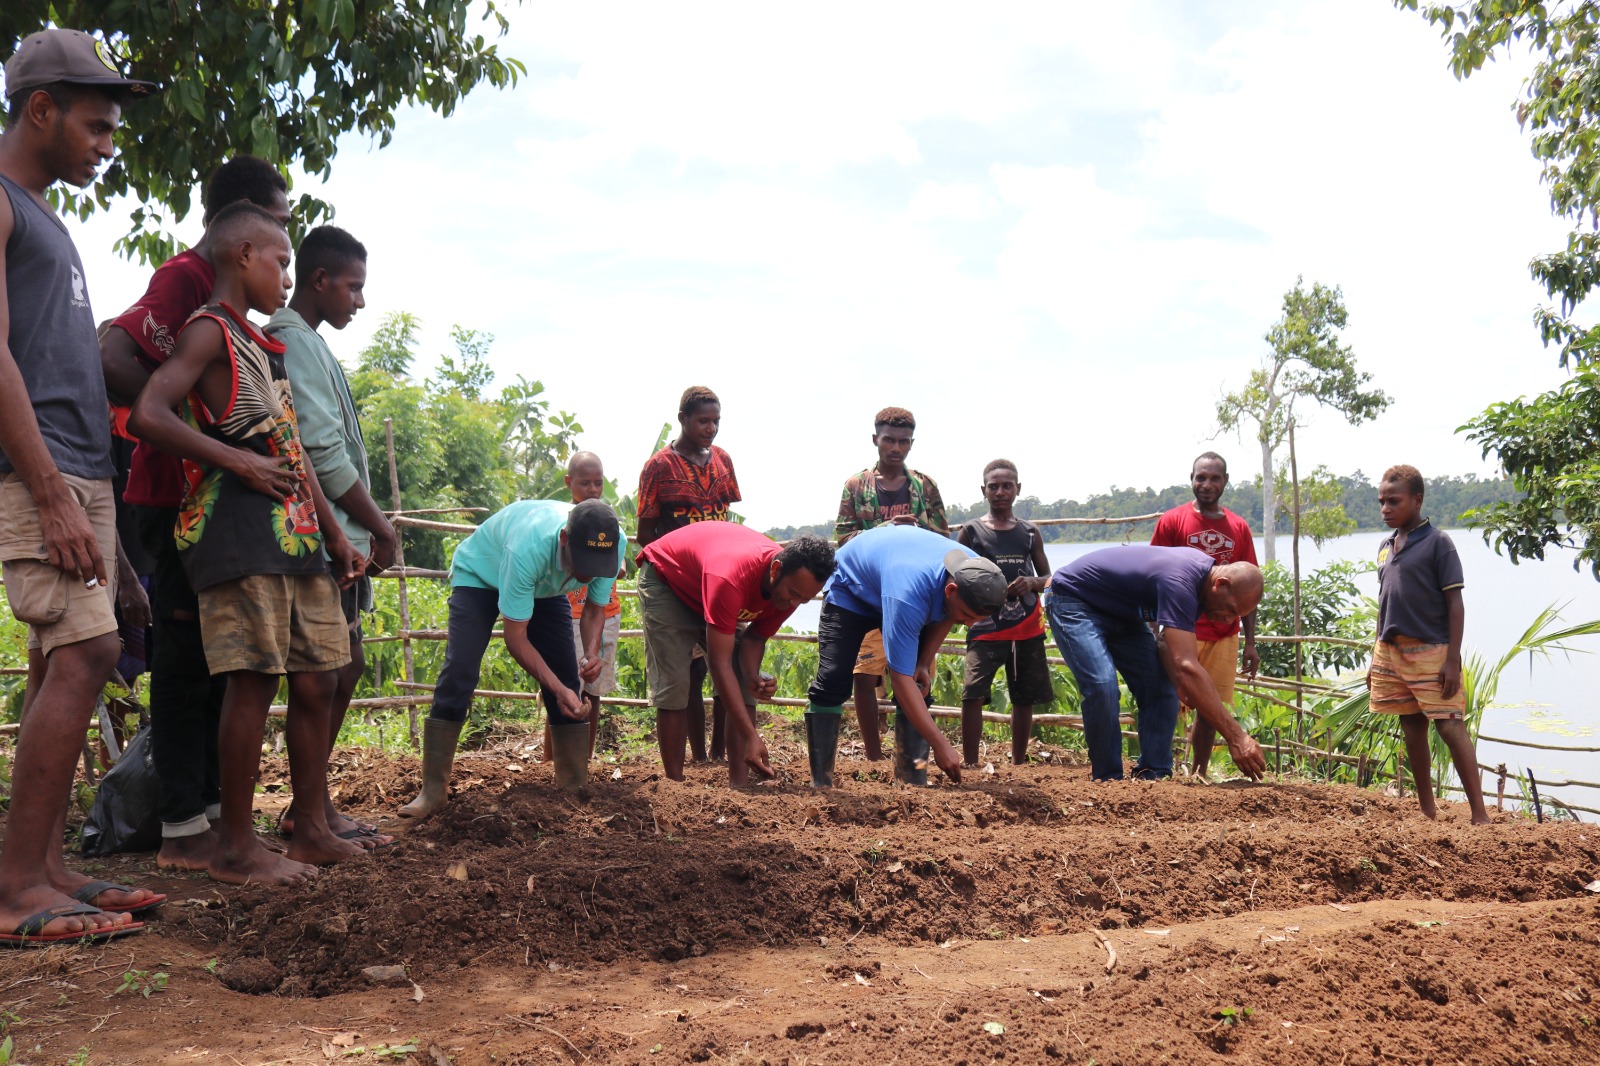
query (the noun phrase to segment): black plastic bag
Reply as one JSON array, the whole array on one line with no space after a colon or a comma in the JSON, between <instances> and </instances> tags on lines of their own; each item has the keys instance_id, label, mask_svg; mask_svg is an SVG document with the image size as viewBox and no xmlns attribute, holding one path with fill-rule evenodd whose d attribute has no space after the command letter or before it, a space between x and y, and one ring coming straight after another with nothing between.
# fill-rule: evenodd
<instances>
[{"instance_id":1,"label":"black plastic bag","mask_svg":"<svg viewBox=\"0 0 1600 1066\"><path fill-rule=\"evenodd\" d=\"M152 761L148 726L139 729L128 743L120 759L102 778L91 810L81 831L80 848L84 856L95 856L123 852L154 851L161 844L161 823L159 817L160 786Z\"/></svg>"}]
</instances>

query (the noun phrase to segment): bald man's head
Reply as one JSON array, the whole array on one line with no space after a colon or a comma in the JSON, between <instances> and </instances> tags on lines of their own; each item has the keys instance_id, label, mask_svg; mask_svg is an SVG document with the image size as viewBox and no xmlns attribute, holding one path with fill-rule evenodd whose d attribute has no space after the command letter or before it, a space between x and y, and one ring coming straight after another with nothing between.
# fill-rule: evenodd
<instances>
[{"instance_id":1,"label":"bald man's head","mask_svg":"<svg viewBox=\"0 0 1600 1066\"><path fill-rule=\"evenodd\" d=\"M580 503L586 500L603 498L606 484L600 457L592 451L577 451L569 459L565 481L575 503Z\"/></svg>"},{"instance_id":2,"label":"bald man's head","mask_svg":"<svg viewBox=\"0 0 1600 1066\"><path fill-rule=\"evenodd\" d=\"M1262 598L1264 583L1262 572L1254 563L1235 562L1214 567L1211 571L1201 606L1203 616L1217 625L1228 626L1253 612Z\"/></svg>"}]
</instances>

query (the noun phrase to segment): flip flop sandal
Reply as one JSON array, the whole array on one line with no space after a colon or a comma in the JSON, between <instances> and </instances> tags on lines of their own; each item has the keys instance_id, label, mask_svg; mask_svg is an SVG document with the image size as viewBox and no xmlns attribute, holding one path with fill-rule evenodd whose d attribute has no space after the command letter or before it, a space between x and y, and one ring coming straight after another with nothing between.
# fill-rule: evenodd
<instances>
[{"instance_id":1,"label":"flip flop sandal","mask_svg":"<svg viewBox=\"0 0 1600 1066\"><path fill-rule=\"evenodd\" d=\"M337 834L338 838L352 841L375 837L388 834L380 834L374 826L358 825L356 828ZM396 841L392 838L383 843L377 844L366 850L379 850L393 845Z\"/></svg>"},{"instance_id":2,"label":"flip flop sandal","mask_svg":"<svg viewBox=\"0 0 1600 1066\"><path fill-rule=\"evenodd\" d=\"M83 931L68 933L44 934L40 932L50 921L60 917L107 913L99 908L82 903L57 906L37 913L19 923L11 933L0 934L0 948L13 949L26 949L46 947L54 944L75 943L97 944L144 930L143 923L134 923L100 931Z\"/></svg>"},{"instance_id":3,"label":"flip flop sandal","mask_svg":"<svg viewBox=\"0 0 1600 1066\"><path fill-rule=\"evenodd\" d=\"M92 880L70 895L83 904L100 907L93 900L105 891L113 890L130 893L138 890L132 887L102 880ZM102 907L98 909L119 913L140 914L160 906L167 901L168 896L164 894L157 894L142 902L128 907Z\"/></svg>"}]
</instances>

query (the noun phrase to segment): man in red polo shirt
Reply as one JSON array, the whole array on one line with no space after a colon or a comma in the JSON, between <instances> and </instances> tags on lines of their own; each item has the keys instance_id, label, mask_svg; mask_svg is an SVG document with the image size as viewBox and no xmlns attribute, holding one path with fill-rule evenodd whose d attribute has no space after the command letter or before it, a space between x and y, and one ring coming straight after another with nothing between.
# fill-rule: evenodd
<instances>
[{"instance_id":1,"label":"man in red polo shirt","mask_svg":"<svg viewBox=\"0 0 1600 1066\"><path fill-rule=\"evenodd\" d=\"M1191 466L1191 482L1195 502L1168 510L1158 522L1150 544L1160 546L1196 548L1211 556L1215 565L1257 561L1251 532L1246 520L1219 504L1229 480L1225 459L1210 450L1197 457ZM1254 609L1242 618L1223 627L1202 616L1196 621L1194 633L1199 652L1199 661L1212 679L1223 704L1231 706L1240 653L1238 633L1244 631L1243 672L1254 678L1261 659L1255 645L1256 615ZM1197 714L1191 730L1192 773L1202 775L1208 769L1216 737L1215 729ZM1191 713L1195 708L1184 705L1183 709Z\"/></svg>"},{"instance_id":2,"label":"man in red polo shirt","mask_svg":"<svg viewBox=\"0 0 1600 1066\"><path fill-rule=\"evenodd\" d=\"M651 542L641 553L638 588L646 648L646 665L652 703L657 709L657 735L665 771L670 780L683 780L684 743L690 687L690 651L697 642L705 648L715 692L728 709L728 748L729 784L746 785L751 767L764 777L772 777L767 750L753 722L755 699L772 695L774 682L758 673L767 641L799 606L816 596L834 569L833 546L820 538L805 535L783 546L750 528L730 522L703 522L682 527Z\"/></svg>"}]
</instances>

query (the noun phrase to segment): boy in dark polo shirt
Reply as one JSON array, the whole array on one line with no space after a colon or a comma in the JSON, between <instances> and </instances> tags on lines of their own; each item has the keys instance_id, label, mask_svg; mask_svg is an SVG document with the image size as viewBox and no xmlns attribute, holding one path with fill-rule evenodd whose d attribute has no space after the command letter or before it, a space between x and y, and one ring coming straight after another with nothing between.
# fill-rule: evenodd
<instances>
[{"instance_id":1,"label":"boy in dark polo shirt","mask_svg":"<svg viewBox=\"0 0 1600 1066\"><path fill-rule=\"evenodd\" d=\"M1449 534L1435 529L1421 514L1426 484L1414 466L1397 465L1386 471L1379 485L1379 502L1385 524L1397 532L1381 544L1378 555L1379 595L1378 634L1368 675L1371 708L1377 713L1400 715L1408 759L1422 812L1431 819L1437 816L1431 778L1428 723L1431 719L1448 748L1471 807L1473 824L1488 824L1473 743L1464 723L1465 702L1461 673L1461 646L1464 627L1463 572Z\"/></svg>"}]
</instances>

